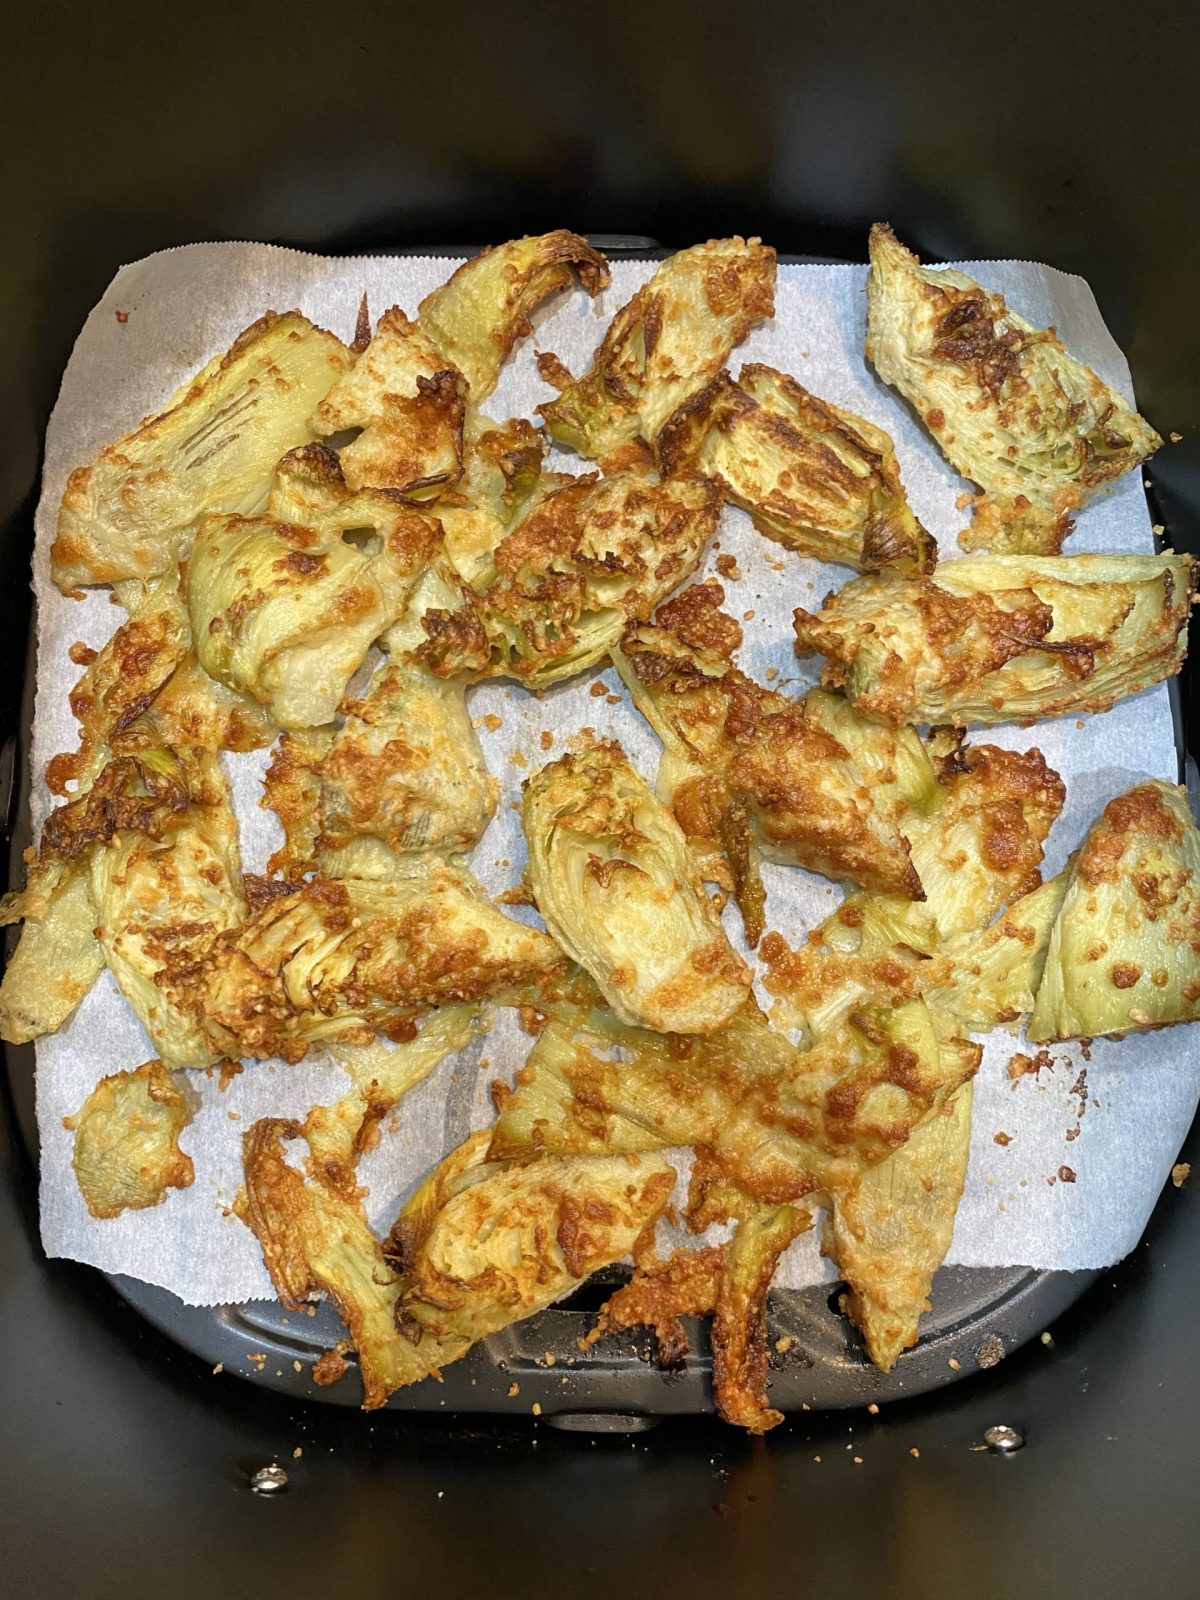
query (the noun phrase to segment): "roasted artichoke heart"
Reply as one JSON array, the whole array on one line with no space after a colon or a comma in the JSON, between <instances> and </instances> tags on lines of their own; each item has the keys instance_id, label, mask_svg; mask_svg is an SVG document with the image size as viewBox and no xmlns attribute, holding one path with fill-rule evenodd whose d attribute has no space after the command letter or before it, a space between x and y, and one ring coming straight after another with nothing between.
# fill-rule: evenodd
<instances>
[{"instance_id":1,"label":"roasted artichoke heart","mask_svg":"<svg viewBox=\"0 0 1200 1600\"><path fill-rule=\"evenodd\" d=\"M171 1188L188 1188L194 1180L193 1160L179 1149L179 1135L194 1113L187 1093L176 1085L165 1065L155 1059L133 1070L104 1076L75 1115L64 1122L74 1133L73 1165L79 1188L92 1217L110 1219L129 1209L141 1209L161 1203Z\"/></svg>"},{"instance_id":2,"label":"roasted artichoke heart","mask_svg":"<svg viewBox=\"0 0 1200 1600\"><path fill-rule=\"evenodd\" d=\"M541 357L538 367L545 379L561 390L559 398L538 408L552 437L587 457L601 458L637 437L653 444L665 421L722 369L731 351L758 322L774 314L775 252L758 240L735 237L692 247L669 258L613 318L586 374L572 381L556 357Z\"/></svg>"},{"instance_id":3,"label":"roasted artichoke heart","mask_svg":"<svg viewBox=\"0 0 1200 1600\"><path fill-rule=\"evenodd\" d=\"M208 516L201 524L187 570L187 601L200 664L212 677L259 700L282 728L306 728L329 722L371 644L398 616L437 544L436 529L417 514L366 492L348 499L342 511L343 529L376 528L377 552L312 528L266 518Z\"/></svg>"},{"instance_id":4,"label":"roasted artichoke heart","mask_svg":"<svg viewBox=\"0 0 1200 1600\"><path fill-rule=\"evenodd\" d=\"M60 510L57 536L51 552L54 581L64 590L129 578L152 578L170 571L188 549L197 520L206 512L250 513L262 506L281 454L313 437L307 418L337 378L351 366L352 355L338 340L296 313L269 313L242 333L226 353L211 362L173 397L166 409L146 419L137 429L104 449L94 463L71 474Z\"/></svg>"},{"instance_id":5,"label":"roasted artichoke heart","mask_svg":"<svg viewBox=\"0 0 1200 1600\"><path fill-rule=\"evenodd\" d=\"M271 870L293 880L312 868L317 851L339 848L361 834L380 839L393 851L466 852L476 843L494 813L499 785L488 775L460 682L439 678L419 667L386 661L375 673L361 698L342 702L345 720L336 732L283 737L266 778L264 803L278 814L286 832L286 847L271 859Z\"/></svg>"},{"instance_id":6,"label":"roasted artichoke heart","mask_svg":"<svg viewBox=\"0 0 1200 1600\"><path fill-rule=\"evenodd\" d=\"M488 1136L476 1133L434 1170L403 1208L385 1245L368 1228L360 1202L298 1172L285 1158L284 1144L302 1135L298 1124L267 1118L256 1124L244 1141L245 1219L258 1239L276 1291L285 1306L296 1311L315 1293L328 1293L344 1322L361 1370L365 1408L379 1407L396 1388L420 1380L463 1355L474 1342L566 1296L590 1273L623 1257L664 1209L676 1177L668 1163L651 1157L543 1159L508 1168L482 1164Z\"/></svg>"},{"instance_id":7,"label":"roasted artichoke heart","mask_svg":"<svg viewBox=\"0 0 1200 1600\"><path fill-rule=\"evenodd\" d=\"M515 1157L532 1150L548 1153L650 1150L677 1145L704 1147L715 1171L752 1201L774 1205L838 1191L856 1180L864 1166L887 1158L919 1123L976 1072L980 1048L939 1028L921 998L894 1004L861 1006L811 1048L801 1052L771 1030L752 1004L735 1014L727 1027L709 1036L673 1037L622 1027L600 1013L552 1019L536 1043L520 1082L503 1106L489 1146L492 1157Z\"/></svg>"},{"instance_id":8,"label":"roasted artichoke heart","mask_svg":"<svg viewBox=\"0 0 1200 1600\"><path fill-rule=\"evenodd\" d=\"M57 875L54 889L26 913L23 897L11 897L0 916L5 923L22 915L25 919L18 944L7 962L0 988L0 1037L10 1043L25 1043L61 1028L87 993L104 966L104 952L95 935L96 920L86 865L77 865Z\"/></svg>"},{"instance_id":9,"label":"roasted artichoke heart","mask_svg":"<svg viewBox=\"0 0 1200 1600\"><path fill-rule=\"evenodd\" d=\"M987 745L969 746L953 735L933 740L939 777L939 803L925 814L909 814L902 823L937 934L943 939L981 927L1001 909L1037 888L1045 841L1067 798L1065 785L1036 748L1021 753Z\"/></svg>"},{"instance_id":10,"label":"roasted artichoke heart","mask_svg":"<svg viewBox=\"0 0 1200 1600\"><path fill-rule=\"evenodd\" d=\"M978 556L943 562L929 579L862 576L827 596L818 613L795 610L797 654L820 653L829 658L822 681L840 688L861 709L897 723L995 723L1099 711L1179 671L1186 651L1188 614L1193 600L1194 565L1191 556L1079 555L1067 557Z\"/></svg>"},{"instance_id":11,"label":"roasted artichoke heart","mask_svg":"<svg viewBox=\"0 0 1200 1600\"><path fill-rule=\"evenodd\" d=\"M296 888L285 885L215 944L196 980L206 1029L220 1056L301 1059L310 1045L338 1040L365 1042L373 1034L405 1026L425 1006L497 995L515 999L531 997L538 983L564 971L565 961L553 940L500 914L464 872L430 857L409 871L378 881L313 879Z\"/></svg>"},{"instance_id":12,"label":"roasted artichoke heart","mask_svg":"<svg viewBox=\"0 0 1200 1600\"><path fill-rule=\"evenodd\" d=\"M466 391L464 380L417 324L411 321L395 306L381 316L370 341L352 368L339 378L313 413L313 429L325 436L356 428L362 431L337 453L346 484L353 490L372 487L396 491L415 501L431 499L456 482L461 472Z\"/></svg>"},{"instance_id":13,"label":"roasted artichoke heart","mask_svg":"<svg viewBox=\"0 0 1200 1600\"><path fill-rule=\"evenodd\" d=\"M182 767L176 780L182 790L176 808L147 828L123 827L91 857L91 891L97 934L108 966L162 1059L169 1067L206 1067L219 1059L198 1020L193 982L195 969L218 935L239 925L244 914L237 829L224 776L214 756L197 752L194 765ZM180 766L173 757L164 764Z\"/></svg>"},{"instance_id":14,"label":"roasted artichoke heart","mask_svg":"<svg viewBox=\"0 0 1200 1600\"><path fill-rule=\"evenodd\" d=\"M851 752L804 705L752 682L729 659L740 640L738 624L719 610L724 591L711 582L693 587L660 609L653 624L628 628L614 659L638 706L664 743L658 790L690 840L725 851L750 942L756 943L764 925L757 857L798 865L870 888L921 898L921 887L896 817L894 784L875 791Z\"/></svg>"},{"instance_id":15,"label":"roasted artichoke heart","mask_svg":"<svg viewBox=\"0 0 1200 1600\"><path fill-rule=\"evenodd\" d=\"M1034 1041L1119 1034L1200 1018L1200 837L1181 788L1151 781L1108 803L1074 860L1062 904L1053 927L1027 1036Z\"/></svg>"},{"instance_id":16,"label":"roasted artichoke heart","mask_svg":"<svg viewBox=\"0 0 1200 1600\"><path fill-rule=\"evenodd\" d=\"M614 743L575 751L542 768L525 786L521 817L529 847L528 879L547 926L562 947L591 974L619 1017L625 1022L671 1033L708 1033L722 1025L747 998L752 974L729 945L680 826L657 800Z\"/></svg>"},{"instance_id":17,"label":"roasted artichoke heart","mask_svg":"<svg viewBox=\"0 0 1200 1600\"><path fill-rule=\"evenodd\" d=\"M1056 553L1070 527L1070 514L1105 484L1136 466L1162 444L1160 437L1113 388L1069 355L1052 330L1037 329L1009 309L1004 300L954 269L925 269L884 224L871 228L866 353L882 379L900 392L918 412L953 466L985 491L964 545L1017 553Z\"/></svg>"},{"instance_id":18,"label":"roasted artichoke heart","mask_svg":"<svg viewBox=\"0 0 1200 1600\"><path fill-rule=\"evenodd\" d=\"M721 502L716 488L697 474L658 482L628 471L597 480L591 476L572 481L538 501L496 547L492 559L495 575L479 593L480 606L493 648L493 673L511 674L537 686L552 683L594 664L610 652L628 622L648 616L656 604L696 570L717 521Z\"/></svg>"},{"instance_id":19,"label":"roasted artichoke heart","mask_svg":"<svg viewBox=\"0 0 1200 1600\"><path fill-rule=\"evenodd\" d=\"M543 301L577 278L590 297L599 293L610 282L606 259L582 238L564 229L537 236L528 236L485 250L457 268L447 281L420 302L419 327L468 380L472 404L478 406L494 389L501 367L518 339L530 332L529 314Z\"/></svg>"},{"instance_id":20,"label":"roasted artichoke heart","mask_svg":"<svg viewBox=\"0 0 1200 1600\"><path fill-rule=\"evenodd\" d=\"M669 419L657 437L657 456L664 471L671 474L686 465L716 479L728 500L748 512L760 532L800 554L865 570L894 569L908 574L930 571L937 560L936 543L915 518L904 494L892 440L876 426L809 393L794 379L764 365L744 365L736 383L724 371Z\"/></svg>"},{"instance_id":21,"label":"roasted artichoke heart","mask_svg":"<svg viewBox=\"0 0 1200 1600\"><path fill-rule=\"evenodd\" d=\"M627 1255L666 1207L675 1183L675 1170L661 1157L650 1155L547 1157L498 1168L494 1164L465 1165L456 1151L402 1209L385 1245L385 1255L404 1274L396 1310L397 1327L422 1348L428 1339L438 1346L468 1345L559 1300L593 1272ZM479 1163L486 1151L486 1134L473 1140L472 1154Z\"/></svg>"},{"instance_id":22,"label":"roasted artichoke heart","mask_svg":"<svg viewBox=\"0 0 1200 1600\"><path fill-rule=\"evenodd\" d=\"M870 1359L886 1373L903 1351L916 1343L920 1316L928 1308L931 1283L950 1246L957 1209L965 1183L971 1140L972 1083L967 1082L937 1111L915 1128L902 1146L886 1160L865 1170L858 1180L833 1199L823 1244L848 1285L842 1305L861 1333Z\"/></svg>"},{"instance_id":23,"label":"roasted artichoke heart","mask_svg":"<svg viewBox=\"0 0 1200 1600\"><path fill-rule=\"evenodd\" d=\"M252 749L271 744L277 732L262 705L207 676L192 649L190 624L177 572L145 584L129 617L88 664L70 696L71 709L81 725L79 750L54 757L47 765L46 781L53 794L66 795L69 781L85 789L113 756L132 756L159 748Z\"/></svg>"}]
</instances>

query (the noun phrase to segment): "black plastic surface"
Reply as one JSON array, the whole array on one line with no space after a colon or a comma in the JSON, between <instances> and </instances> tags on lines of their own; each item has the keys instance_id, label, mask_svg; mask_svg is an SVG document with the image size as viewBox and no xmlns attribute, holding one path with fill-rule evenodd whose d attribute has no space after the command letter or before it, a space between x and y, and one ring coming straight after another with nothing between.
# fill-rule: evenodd
<instances>
[{"instance_id":1,"label":"black plastic surface","mask_svg":"<svg viewBox=\"0 0 1200 1600\"><path fill-rule=\"evenodd\" d=\"M0 599L0 733L11 727L23 672L30 523L41 435L74 333L120 262L189 238L262 237L319 250L390 249L429 239L445 247L558 224L682 240L743 229L798 253L860 259L866 223L881 215L929 256L1043 258L1087 276L1136 373L1140 402L1159 425L1185 435L1155 463L1162 520L1179 547L1196 549L1200 512L1200 316L1194 280L1200 245L1196 10L1048 3L1035 10L953 3L811 9L790 2L736 9L697 1L577 10L471 2L448 11L401 4L163 7L67 1L5 18L0 119L7 159L0 223ZM95 1273L39 1258L33 1171L16 1144L0 1146L0 1417L0 1546L6 1591L23 1596L278 1594L635 1595L1089 1596L1194 1593L1197 1564L1193 1475L1200 1383L1191 1347L1200 1277L1200 1220L1193 1188L1167 1188L1143 1246L1055 1324L1053 1346L1035 1342L969 1384L870 1416L800 1414L758 1445L707 1422L678 1417L635 1439L556 1434L513 1417L482 1424L309 1406L212 1374L123 1304ZM289 1466L293 1487L273 1503L247 1493L248 1472L274 1455ZM1011 1460L970 1451L991 1422L1022 1426L1028 1446Z\"/></svg>"}]
</instances>

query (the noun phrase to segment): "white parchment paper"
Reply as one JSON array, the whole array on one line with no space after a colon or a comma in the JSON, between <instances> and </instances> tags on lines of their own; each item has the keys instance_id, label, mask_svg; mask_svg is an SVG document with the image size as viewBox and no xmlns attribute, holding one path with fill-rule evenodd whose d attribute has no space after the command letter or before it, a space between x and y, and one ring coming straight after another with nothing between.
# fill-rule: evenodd
<instances>
[{"instance_id":1,"label":"white parchment paper","mask_svg":"<svg viewBox=\"0 0 1200 1600\"><path fill-rule=\"evenodd\" d=\"M256 244L209 244L160 253L122 269L86 323L69 362L48 431L33 570L39 617L38 689L33 746L35 828L51 805L41 777L49 757L78 743L66 696L78 673L66 654L75 639L99 647L124 617L105 592L67 601L49 581L49 548L67 474L166 400L176 387L266 309L298 309L349 340L364 289L375 315L397 303L409 312L457 263L439 258L328 259ZM989 1040L977 1084L971 1168L948 1260L959 1264L1078 1269L1109 1265L1134 1247L1189 1126L1200 1089L1195 1030L1179 1029L1093 1045L1085 1063L1074 1046L1056 1047L1054 1070L1011 1081L1006 1068L1020 1042L1003 1033ZM103 1074L138 1065L154 1052L106 971L67 1028L37 1044L42 1236L46 1251L164 1286L191 1304L269 1297L271 1290L253 1237L227 1210L239 1186L241 1134L261 1115L297 1115L344 1092L345 1074L319 1055L294 1066L254 1062L222 1092L214 1076L194 1075L202 1106L181 1142L195 1160L196 1182L155 1209L102 1222L89 1218L70 1169L71 1135L61 1126ZM965 487L900 400L874 377L862 357L866 267L782 266L774 321L753 333L731 362L762 361L793 373L814 392L876 422L893 436L913 509L950 556L964 518L954 502ZM506 795L471 864L493 894L519 880L525 849L512 802L527 771L544 759L539 734L550 731L556 754L581 726L617 738L652 783L659 750L612 672L586 675L537 699L513 684L482 684L469 691L474 718L499 717L499 728L479 728L486 756ZM1177 760L1165 685L1094 717L977 731L976 738L1023 749L1036 743L1067 782L1067 805L1050 839L1046 873L1057 871L1105 802L1147 775L1175 780ZM362 1168L372 1222L386 1227L398 1203L433 1163L492 1115L487 1086L495 1075L511 1079L531 1043L508 1012L490 1030L412 1091ZM728 608L745 622L742 664L751 675L799 693L817 678L819 662L796 662L790 616L850 576L766 543L740 512L725 510L714 551L735 555L741 577L725 584ZM1084 280L1035 264L991 261L963 265L1037 325L1054 323L1071 350L1128 394L1129 371ZM494 417L527 414L551 394L534 370L533 349L551 349L580 372L612 313L654 269L647 263L615 263L611 288L595 302L569 293L540 315L534 336L518 349L487 408ZM1067 550L1150 551L1154 542L1138 473L1082 515ZM831 911L839 895L825 881L795 869L767 866L768 923L793 943ZM257 807L265 752L228 760L248 870L260 870L275 841L275 819ZM830 1275L811 1234L795 1243L778 1282L797 1286ZM592 695L598 676L609 693Z\"/></svg>"}]
</instances>

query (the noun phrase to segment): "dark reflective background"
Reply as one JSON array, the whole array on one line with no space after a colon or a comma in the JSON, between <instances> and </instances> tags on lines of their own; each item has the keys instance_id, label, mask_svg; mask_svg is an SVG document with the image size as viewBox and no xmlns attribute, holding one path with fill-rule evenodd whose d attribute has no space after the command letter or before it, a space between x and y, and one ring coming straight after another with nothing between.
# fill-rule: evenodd
<instances>
[{"instance_id":1,"label":"dark reflective background","mask_svg":"<svg viewBox=\"0 0 1200 1600\"><path fill-rule=\"evenodd\" d=\"M0 36L0 114L5 162L0 231L0 589L0 732L12 725L24 664L29 551L40 438L74 334L120 262L190 240L252 237L332 252L479 243L558 225L682 244L732 231L758 232L785 251L862 260L868 222L886 216L922 254L1040 258L1087 276L1134 369L1140 403L1160 430L1185 434L1152 468L1162 520L1181 547L1200 545L1200 254L1197 30L1193 7L882 5L663 5L521 8L468 0L454 7L70 4L11 11ZM32 1170L16 1145L5 1150L0 1198L0 1540L5 1592L20 1596L410 1594L523 1597L610 1593L1071 1597L1197 1592L1194 1463L1200 1384L1192 1352L1200 1240L1195 1191L1168 1188L1147 1242L1039 1343L950 1393L871 1416L799 1417L757 1445L707 1423L673 1423L631 1440L558 1435L543 1427L304 1410L202 1367L144 1327L91 1272L39 1260ZM291 1469L292 1489L275 1503L248 1494L247 1472L275 1455ZM1024 1428L1029 1447L1007 1461L969 1449L998 1420Z\"/></svg>"}]
</instances>

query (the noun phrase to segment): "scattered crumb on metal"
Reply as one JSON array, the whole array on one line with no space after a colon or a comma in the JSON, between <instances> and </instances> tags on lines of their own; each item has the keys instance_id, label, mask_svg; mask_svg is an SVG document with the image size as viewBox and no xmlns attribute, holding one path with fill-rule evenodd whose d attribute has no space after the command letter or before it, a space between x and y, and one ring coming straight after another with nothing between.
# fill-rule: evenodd
<instances>
[{"instance_id":1,"label":"scattered crumb on metal","mask_svg":"<svg viewBox=\"0 0 1200 1600\"><path fill-rule=\"evenodd\" d=\"M994 1334L986 1338L976 1351L976 1358L979 1366L984 1369L994 1367L1004 1358L1006 1351L1002 1340L999 1335Z\"/></svg>"},{"instance_id":2,"label":"scattered crumb on metal","mask_svg":"<svg viewBox=\"0 0 1200 1600\"><path fill-rule=\"evenodd\" d=\"M1171 1172L1171 1180L1176 1188L1181 1188L1190 1176L1191 1169L1190 1163L1183 1162L1173 1165Z\"/></svg>"}]
</instances>

